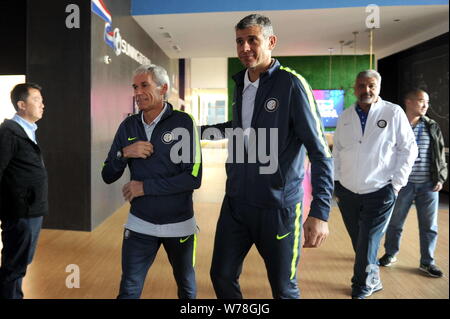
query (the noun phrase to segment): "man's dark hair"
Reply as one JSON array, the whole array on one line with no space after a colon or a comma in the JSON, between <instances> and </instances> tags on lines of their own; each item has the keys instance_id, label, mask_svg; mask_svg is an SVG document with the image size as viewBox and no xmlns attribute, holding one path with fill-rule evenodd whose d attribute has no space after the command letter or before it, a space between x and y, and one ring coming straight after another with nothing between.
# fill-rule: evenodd
<instances>
[{"instance_id":1,"label":"man's dark hair","mask_svg":"<svg viewBox=\"0 0 450 319\"><path fill-rule=\"evenodd\" d=\"M273 28L270 20L268 17L258 14L252 14L245 17L241 20L238 23L235 27L235 30L243 30L252 26L260 26L264 37L266 39L270 36L274 34L273 32Z\"/></svg>"},{"instance_id":2,"label":"man's dark hair","mask_svg":"<svg viewBox=\"0 0 450 319\"><path fill-rule=\"evenodd\" d=\"M13 88L10 95L12 103L17 112L18 108L17 103L20 101L26 101L29 95L29 89L36 89L40 91L42 90L42 87L37 84L28 82L29 83L24 83L18 84Z\"/></svg>"},{"instance_id":3,"label":"man's dark hair","mask_svg":"<svg viewBox=\"0 0 450 319\"><path fill-rule=\"evenodd\" d=\"M414 88L410 90L404 95L404 99L402 100L406 101L407 99L412 100L416 98L421 93L426 93L425 91L419 88Z\"/></svg>"}]
</instances>

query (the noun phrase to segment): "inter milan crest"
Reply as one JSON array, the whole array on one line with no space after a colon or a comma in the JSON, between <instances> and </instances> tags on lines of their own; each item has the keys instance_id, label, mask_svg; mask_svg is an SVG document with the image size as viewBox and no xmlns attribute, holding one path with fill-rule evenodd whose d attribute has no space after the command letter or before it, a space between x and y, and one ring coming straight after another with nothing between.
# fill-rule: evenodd
<instances>
[{"instance_id":1,"label":"inter milan crest","mask_svg":"<svg viewBox=\"0 0 450 319\"><path fill-rule=\"evenodd\" d=\"M173 139L173 134L171 132L167 132L165 133L164 133L162 137L162 141L166 144L169 144L173 141L174 137Z\"/></svg>"},{"instance_id":2,"label":"inter milan crest","mask_svg":"<svg viewBox=\"0 0 450 319\"><path fill-rule=\"evenodd\" d=\"M272 112L276 111L279 106L279 101L275 98L271 98L267 100L265 104L265 108L268 112Z\"/></svg>"},{"instance_id":3,"label":"inter milan crest","mask_svg":"<svg viewBox=\"0 0 450 319\"><path fill-rule=\"evenodd\" d=\"M380 120L377 122L377 126L380 128L385 128L387 126L387 122L384 120Z\"/></svg>"}]
</instances>

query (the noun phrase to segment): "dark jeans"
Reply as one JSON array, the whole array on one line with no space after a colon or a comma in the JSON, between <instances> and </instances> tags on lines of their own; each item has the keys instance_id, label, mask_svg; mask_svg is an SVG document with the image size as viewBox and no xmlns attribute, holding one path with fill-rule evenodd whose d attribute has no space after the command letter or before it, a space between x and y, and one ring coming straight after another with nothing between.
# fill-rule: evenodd
<instances>
[{"instance_id":1,"label":"dark jeans","mask_svg":"<svg viewBox=\"0 0 450 319\"><path fill-rule=\"evenodd\" d=\"M241 299L242 295L239 283L239 277L241 273L244 259L253 244L255 244L265 263L269 280L274 298L287 299L299 298L300 294L297 282L297 267L300 256L301 234L302 226L301 203L289 208L279 209L254 207L243 203L237 202L226 195L222 205L220 216L217 224L212 262L210 274L216 295L219 299Z\"/></svg>"},{"instance_id":2,"label":"dark jeans","mask_svg":"<svg viewBox=\"0 0 450 319\"><path fill-rule=\"evenodd\" d=\"M375 192L367 194L357 194L352 192L344 187L338 182L335 183L335 194L345 225L350 236L355 254L354 274L352 280L352 295L355 296L368 291L380 281L379 272L379 268L377 258L378 250L380 245L381 239L385 232L390 219L396 198L392 185L389 184Z\"/></svg>"},{"instance_id":3,"label":"dark jeans","mask_svg":"<svg viewBox=\"0 0 450 319\"><path fill-rule=\"evenodd\" d=\"M26 273L27 267L32 261L35 252L38 239L42 224L43 217L33 217L35 218L2 219L1 223L2 235L2 241L3 245L2 252L0 272L0 299L23 299L22 284L22 280Z\"/></svg>"},{"instance_id":4,"label":"dark jeans","mask_svg":"<svg viewBox=\"0 0 450 319\"><path fill-rule=\"evenodd\" d=\"M183 237L165 238L161 238L138 233L125 229L122 250L122 275L118 299L138 299L141 295L147 273L155 258L158 250L161 244L163 245L173 269L173 273L178 287L178 297L181 299L196 299L196 284L194 268L195 262L196 234ZM161 280L166 280L162 277Z\"/></svg>"},{"instance_id":5,"label":"dark jeans","mask_svg":"<svg viewBox=\"0 0 450 319\"><path fill-rule=\"evenodd\" d=\"M400 242L404 223L413 201L415 204L418 218L421 256L420 263L424 265L434 264L434 253L437 241L438 233L438 215L439 193L433 191L434 186L434 182L424 183L410 183L400 190L389 225L386 232L385 245L386 253L393 256L397 254L400 248Z\"/></svg>"}]
</instances>

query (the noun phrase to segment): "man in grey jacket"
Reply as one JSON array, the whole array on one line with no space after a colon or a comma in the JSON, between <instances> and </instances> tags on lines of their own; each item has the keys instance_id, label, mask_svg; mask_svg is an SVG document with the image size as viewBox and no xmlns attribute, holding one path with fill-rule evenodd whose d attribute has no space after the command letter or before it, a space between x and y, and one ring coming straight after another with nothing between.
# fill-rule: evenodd
<instances>
[{"instance_id":1,"label":"man in grey jacket","mask_svg":"<svg viewBox=\"0 0 450 319\"><path fill-rule=\"evenodd\" d=\"M421 258L419 269L432 277L442 277L444 273L435 265L434 254L438 233L438 213L439 193L447 177L447 165L445 160L444 139L440 127L436 122L425 115L429 107L429 95L424 91L417 88L407 93L404 101L406 114L414 132L419 150L419 154L415 161L407 185L400 190L386 234L385 245L386 253L379 260L381 266L390 266L397 261L396 256L399 250L401 236L404 223L411 206L414 200L418 216Z\"/></svg>"}]
</instances>

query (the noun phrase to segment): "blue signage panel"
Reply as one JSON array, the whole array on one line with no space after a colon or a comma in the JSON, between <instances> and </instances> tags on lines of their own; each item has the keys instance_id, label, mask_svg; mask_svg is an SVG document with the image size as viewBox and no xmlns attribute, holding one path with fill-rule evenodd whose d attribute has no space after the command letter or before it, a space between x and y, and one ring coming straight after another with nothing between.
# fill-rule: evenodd
<instances>
[{"instance_id":1,"label":"blue signage panel","mask_svg":"<svg viewBox=\"0 0 450 319\"><path fill-rule=\"evenodd\" d=\"M366 0L317 0L313 1L273 0L261 0L257 1L251 0L229 0L225 1L195 0L184 1L176 0L154 1L142 0L132 0L132 6L131 11L133 15L171 14L186 13L228 12L235 11L261 11L284 10L319 9L333 8L356 7L365 7L370 4L375 4L379 6L404 6L427 5L449 5L449 0L378 0L374 1Z\"/></svg>"}]
</instances>

